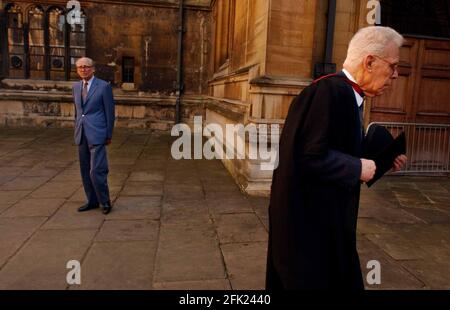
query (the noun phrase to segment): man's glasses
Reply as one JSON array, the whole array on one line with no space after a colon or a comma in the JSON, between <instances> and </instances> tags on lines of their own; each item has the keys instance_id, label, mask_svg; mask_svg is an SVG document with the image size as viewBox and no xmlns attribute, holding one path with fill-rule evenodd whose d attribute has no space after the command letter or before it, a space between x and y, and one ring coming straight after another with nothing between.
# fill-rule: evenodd
<instances>
[{"instance_id":1,"label":"man's glasses","mask_svg":"<svg viewBox=\"0 0 450 310\"><path fill-rule=\"evenodd\" d=\"M94 66L77 66L77 69L81 70L85 69L89 69L93 67Z\"/></svg>"},{"instance_id":2,"label":"man's glasses","mask_svg":"<svg viewBox=\"0 0 450 310\"><path fill-rule=\"evenodd\" d=\"M398 69L398 63L394 63L390 62L387 60L379 56L375 55L372 55L375 57L379 59L388 64L392 72L391 75L392 77Z\"/></svg>"}]
</instances>

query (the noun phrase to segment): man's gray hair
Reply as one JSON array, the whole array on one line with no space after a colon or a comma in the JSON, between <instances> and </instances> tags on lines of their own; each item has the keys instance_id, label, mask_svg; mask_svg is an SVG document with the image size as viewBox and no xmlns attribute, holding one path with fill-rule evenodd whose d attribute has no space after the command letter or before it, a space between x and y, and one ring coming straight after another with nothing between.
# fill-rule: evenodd
<instances>
[{"instance_id":1,"label":"man's gray hair","mask_svg":"<svg viewBox=\"0 0 450 310\"><path fill-rule=\"evenodd\" d=\"M95 62L90 58L86 57L82 57L78 59L75 64L78 66L79 61L84 60L86 60L89 66L95 67Z\"/></svg>"},{"instance_id":2,"label":"man's gray hair","mask_svg":"<svg viewBox=\"0 0 450 310\"><path fill-rule=\"evenodd\" d=\"M347 57L344 63L344 67L355 69L363 62L364 57L371 55L376 55L381 57L385 56L386 48L392 44L398 47L402 46L404 42L403 36L393 29L389 27L377 26L370 26L361 29L354 35L349 44L347 53Z\"/></svg>"}]
</instances>

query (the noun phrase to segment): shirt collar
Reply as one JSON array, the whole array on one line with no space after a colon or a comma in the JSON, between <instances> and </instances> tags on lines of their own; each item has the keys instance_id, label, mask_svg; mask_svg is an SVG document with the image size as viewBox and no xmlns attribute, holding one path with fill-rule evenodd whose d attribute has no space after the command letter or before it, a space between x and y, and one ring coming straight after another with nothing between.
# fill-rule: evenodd
<instances>
[{"instance_id":1,"label":"shirt collar","mask_svg":"<svg viewBox=\"0 0 450 310\"><path fill-rule=\"evenodd\" d=\"M93 79L94 81L95 76L94 75L87 81L88 85L88 86L92 85ZM82 80L82 83L84 83L84 80Z\"/></svg>"},{"instance_id":2,"label":"shirt collar","mask_svg":"<svg viewBox=\"0 0 450 310\"><path fill-rule=\"evenodd\" d=\"M354 90L355 97L357 102L359 108L363 103L364 99L359 93ZM342 71L349 80L355 83L356 83L356 81L352 75L345 69L342 70Z\"/></svg>"}]
</instances>

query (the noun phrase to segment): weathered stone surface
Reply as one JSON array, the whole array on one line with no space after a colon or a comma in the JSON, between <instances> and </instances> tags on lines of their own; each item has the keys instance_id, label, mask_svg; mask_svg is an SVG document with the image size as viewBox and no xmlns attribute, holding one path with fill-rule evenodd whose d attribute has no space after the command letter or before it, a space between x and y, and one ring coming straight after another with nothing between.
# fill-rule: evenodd
<instances>
[{"instance_id":1,"label":"weathered stone surface","mask_svg":"<svg viewBox=\"0 0 450 310\"><path fill-rule=\"evenodd\" d=\"M257 216L253 213L241 213L239 214L229 214L219 215L215 217L215 224L217 228L219 239L221 243L246 242L267 241L267 232Z\"/></svg>"},{"instance_id":2,"label":"weathered stone surface","mask_svg":"<svg viewBox=\"0 0 450 310\"><path fill-rule=\"evenodd\" d=\"M78 188L82 186L81 182L48 182L32 193L30 197L37 198L69 198Z\"/></svg>"},{"instance_id":3,"label":"weathered stone surface","mask_svg":"<svg viewBox=\"0 0 450 310\"><path fill-rule=\"evenodd\" d=\"M162 182L127 182L124 188L121 193L124 196L162 196L163 194L163 186Z\"/></svg>"},{"instance_id":4,"label":"weathered stone surface","mask_svg":"<svg viewBox=\"0 0 450 310\"><path fill-rule=\"evenodd\" d=\"M231 286L229 280L225 279L220 279L216 280L212 280L190 281L166 282L158 282L153 284L153 289L158 290L231 290Z\"/></svg>"},{"instance_id":5,"label":"weathered stone surface","mask_svg":"<svg viewBox=\"0 0 450 310\"><path fill-rule=\"evenodd\" d=\"M115 219L120 219L124 220L127 219L131 220L136 219L151 219L155 220L160 218L161 212L161 196L144 196L136 197L120 196L113 205L113 208L110 214L108 214L108 219L112 220Z\"/></svg>"},{"instance_id":6,"label":"weathered stone surface","mask_svg":"<svg viewBox=\"0 0 450 310\"><path fill-rule=\"evenodd\" d=\"M76 260L81 261L83 257L90 245L96 230L44 230L35 234L29 241L0 271L0 289L45 289L65 289L67 286L66 277L68 270L65 265L71 260Z\"/></svg>"},{"instance_id":7,"label":"weathered stone surface","mask_svg":"<svg viewBox=\"0 0 450 310\"><path fill-rule=\"evenodd\" d=\"M229 278L233 289L238 290L263 290L265 287L265 278L267 251L267 244L264 242L253 242L251 243L225 244L221 246L227 268Z\"/></svg>"},{"instance_id":8,"label":"weathered stone surface","mask_svg":"<svg viewBox=\"0 0 450 310\"><path fill-rule=\"evenodd\" d=\"M167 201L163 203L161 222L166 223L195 224L200 225L210 224L212 223L208 213L207 204L205 200L174 200L170 201Z\"/></svg>"},{"instance_id":9,"label":"weathered stone surface","mask_svg":"<svg viewBox=\"0 0 450 310\"><path fill-rule=\"evenodd\" d=\"M103 222L105 217L102 213L100 209L95 209L83 212L78 212L79 204L75 202L68 202L63 205L56 213L53 217L46 222L42 229L98 229Z\"/></svg>"},{"instance_id":10,"label":"weathered stone surface","mask_svg":"<svg viewBox=\"0 0 450 310\"><path fill-rule=\"evenodd\" d=\"M367 289L396 289L400 288L405 289L420 289L426 285L417 279L414 274L409 272L402 266L402 262L396 261L387 255L385 253L381 248L375 245L370 241L360 238L358 241L358 250L363 278L365 285ZM374 259L380 263L380 268L381 284L370 284L367 280L368 273L374 268L370 265L368 269L367 264Z\"/></svg>"},{"instance_id":11,"label":"weathered stone surface","mask_svg":"<svg viewBox=\"0 0 450 310\"><path fill-rule=\"evenodd\" d=\"M364 218L376 218L384 223L388 223L392 224L397 223L424 223L421 219L415 216L400 208L386 207L374 204L370 204L366 205L360 205L359 212L359 217Z\"/></svg>"},{"instance_id":12,"label":"weathered stone surface","mask_svg":"<svg viewBox=\"0 0 450 310\"><path fill-rule=\"evenodd\" d=\"M0 218L0 267L6 262L8 258L14 254L22 245L42 224L48 218L44 217L35 217L31 218L7 218L9 219Z\"/></svg>"},{"instance_id":13,"label":"weathered stone surface","mask_svg":"<svg viewBox=\"0 0 450 310\"><path fill-rule=\"evenodd\" d=\"M230 198L229 199L230 195L224 193L219 196L221 197L213 198L208 197L207 200L208 206L211 213L216 215L220 214L235 213L247 213L253 211L250 201L240 194L234 198Z\"/></svg>"},{"instance_id":14,"label":"weathered stone surface","mask_svg":"<svg viewBox=\"0 0 450 310\"><path fill-rule=\"evenodd\" d=\"M109 220L105 221L95 239L96 242L109 241L153 241L157 240L159 228L159 224L157 221L149 220Z\"/></svg>"},{"instance_id":15,"label":"weathered stone surface","mask_svg":"<svg viewBox=\"0 0 450 310\"><path fill-rule=\"evenodd\" d=\"M102 242L93 244L88 253L81 266L82 274L82 282L80 286L76 285L70 287L70 289L109 290L148 290L152 288L152 283L154 259L156 248L156 242L150 241L129 241L127 242Z\"/></svg>"},{"instance_id":16,"label":"weathered stone surface","mask_svg":"<svg viewBox=\"0 0 450 310\"><path fill-rule=\"evenodd\" d=\"M425 209L411 208L407 208L406 211L411 214L419 218L425 222L431 224L450 224L450 212L445 212L441 211L438 209Z\"/></svg>"},{"instance_id":17,"label":"weathered stone surface","mask_svg":"<svg viewBox=\"0 0 450 310\"><path fill-rule=\"evenodd\" d=\"M145 171L138 171L130 174L128 181L133 182L162 182L164 179L164 174L165 173L156 171L157 172Z\"/></svg>"},{"instance_id":18,"label":"weathered stone surface","mask_svg":"<svg viewBox=\"0 0 450 310\"><path fill-rule=\"evenodd\" d=\"M405 260L422 259L426 257L426 253L422 250L418 248L411 242L407 239L399 235L395 234L390 234L387 233L383 234L366 234L365 237L374 243L381 248L393 258L397 260Z\"/></svg>"},{"instance_id":19,"label":"weathered stone surface","mask_svg":"<svg viewBox=\"0 0 450 310\"><path fill-rule=\"evenodd\" d=\"M363 234L378 234L389 233L393 233L393 232L389 227L389 225L382 222L376 219L368 218L360 218L358 219L357 228L358 232L362 233Z\"/></svg>"},{"instance_id":20,"label":"weathered stone surface","mask_svg":"<svg viewBox=\"0 0 450 310\"><path fill-rule=\"evenodd\" d=\"M269 221L268 210L270 201L269 198L263 197L249 197L249 199L256 214L259 218L263 224L266 230L267 232L269 228Z\"/></svg>"},{"instance_id":21,"label":"weathered stone surface","mask_svg":"<svg viewBox=\"0 0 450 310\"><path fill-rule=\"evenodd\" d=\"M447 271L450 270L450 264L448 261L442 262L437 262L433 260L427 259L422 260L404 261L403 260L402 265L409 271L426 284L427 288L433 289L446 290L450 289L450 273Z\"/></svg>"},{"instance_id":22,"label":"weathered stone surface","mask_svg":"<svg viewBox=\"0 0 450 310\"><path fill-rule=\"evenodd\" d=\"M10 204L10 205L15 203L21 199L26 196L31 192L29 191L0 191L0 203L6 205L6 204Z\"/></svg>"},{"instance_id":23,"label":"weathered stone surface","mask_svg":"<svg viewBox=\"0 0 450 310\"><path fill-rule=\"evenodd\" d=\"M33 190L35 189L46 182L51 178L47 177L30 177L26 176L28 177L18 177L11 181L5 184L0 187L0 190Z\"/></svg>"},{"instance_id":24,"label":"weathered stone surface","mask_svg":"<svg viewBox=\"0 0 450 310\"><path fill-rule=\"evenodd\" d=\"M160 230L159 244L156 261L155 275L154 276L155 282L167 282L190 281L213 279L225 279L225 269L213 226L211 224L199 226L195 225L175 224L162 224Z\"/></svg>"},{"instance_id":25,"label":"weathered stone surface","mask_svg":"<svg viewBox=\"0 0 450 310\"><path fill-rule=\"evenodd\" d=\"M166 184L164 187L164 193L167 200L195 200L204 199L204 195L203 188L198 185L193 185L193 186L185 184L182 185L178 184Z\"/></svg>"},{"instance_id":26,"label":"weathered stone surface","mask_svg":"<svg viewBox=\"0 0 450 310\"><path fill-rule=\"evenodd\" d=\"M129 156L137 159L135 163L110 165L109 183L112 199L118 196L111 213L104 217L99 209L81 213L75 211L84 201L84 190L79 182L70 197L53 198L33 196L31 191L0 190L0 262L0 288L36 288L63 289L67 287L65 280L68 270L65 265L70 258L82 260L82 287L71 285L70 289L98 288L189 289L256 289L264 287L269 198L246 197L238 190L234 190L234 182L220 161L196 160L176 161L168 159L172 137L145 132L140 132L129 140L130 132L117 129L108 156L122 158ZM386 177L370 189L362 187L360 217L358 223L358 245L364 277L369 271L365 264L373 258L381 262L382 285L367 285L367 289L395 289L448 288L447 273L449 258L450 230L447 217L450 212L450 181L446 178L432 178ZM54 129L39 130L13 129L0 129L0 153L4 145L11 156L5 162L0 154L0 179L8 179L4 184L17 178L54 178L40 187L59 183L72 184L71 178L79 176L79 164L76 158L76 149L73 145L72 130ZM122 186L136 184L145 185L151 183L165 184L164 191L159 196L124 196ZM401 206L394 191L403 191L406 200L413 199L418 191L430 201ZM14 167L7 164L25 155L35 157L41 161L32 167ZM59 191L53 185L47 192ZM57 162L57 168L51 166L53 160Z\"/></svg>"},{"instance_id":27,"label":"weathered stone surface","mask_svg":"<svg viewBox=\"0 0 450 310\"><path fill-rule=\"evenodd\" d=\"M35 198L31 199L30 198L26 199L23 199L10 208L0 216L3 217L26 217L41 216L48 217L52 216L55 212L65 201L64 199L45 199L47 198L39 199Z\"/></svg>"}]
</instances>

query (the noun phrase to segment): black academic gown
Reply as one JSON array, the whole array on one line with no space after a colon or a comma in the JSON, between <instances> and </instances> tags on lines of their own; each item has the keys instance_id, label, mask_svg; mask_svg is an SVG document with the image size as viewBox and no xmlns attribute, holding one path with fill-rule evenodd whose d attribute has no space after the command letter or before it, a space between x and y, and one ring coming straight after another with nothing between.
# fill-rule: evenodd
<instances>
[{"instance_id":1,"label":"black academic gown","mask_svg":"<svg viewBox=\"0 0 450 310\"><path fill-rule=\"evenodd\" d=\"M361 156L362 135L358 109L353 89L343 78L335 76L323 79L305 88L293 101L290 107L280 139L279 164L273 175L269 213L269 238L266 283L266 288L270 290L285 289L335 289L358 290L364 289L356 246L356 228L360 191Z\"/></svg>"}]
</instances>

